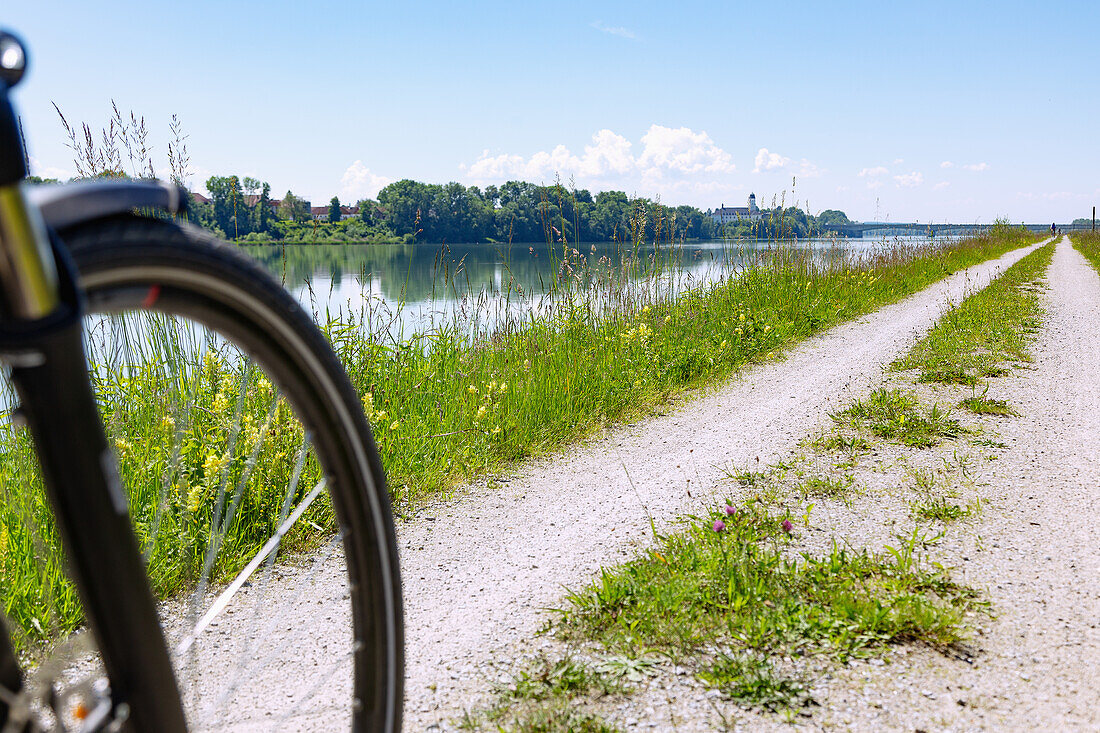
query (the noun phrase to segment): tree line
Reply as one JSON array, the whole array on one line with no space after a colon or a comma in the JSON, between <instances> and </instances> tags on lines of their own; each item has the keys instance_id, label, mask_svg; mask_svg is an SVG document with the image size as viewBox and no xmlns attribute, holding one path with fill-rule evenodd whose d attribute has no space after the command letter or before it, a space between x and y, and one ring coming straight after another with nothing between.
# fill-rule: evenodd
<instances>
[{"instance_id":1,"label":"tree line","mask_svg":"<svg viewBox=\"0 0 1100 733\"><path fill-rule=\"evenodd\" d=\"M699 208L687 205L667 206L648 198L629 196L623 191L602 191L593 195L589 190L517 181L482 188L458 183L434 184L405 179L386 185L374 199L358 199L356 215L348 219L337 196L329 201L327 215L315 222L307 202L289 190L274 208L269 184L249 177L213 176L205 182L212 201L192 205L196 222L226 238L247 241L284 240L292 241L453 242L525 242L674 241L737 237L753 238L804 237L830 232L836 226L849 222L843 212L828 209L815 217L794 206L762 209L763 218L754 222L746 220L719 225Z\"/></svg>"}]
</instances>

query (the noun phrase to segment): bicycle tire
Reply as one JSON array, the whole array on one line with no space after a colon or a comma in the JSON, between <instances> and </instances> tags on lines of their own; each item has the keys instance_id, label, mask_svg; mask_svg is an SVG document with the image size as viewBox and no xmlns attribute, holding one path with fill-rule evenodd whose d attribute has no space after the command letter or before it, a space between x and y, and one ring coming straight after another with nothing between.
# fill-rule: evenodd
<instances>
[{"instance_id":1,"label":"bicycle tire","mask_svg":"<svg viewBox=\"0 0 1100 733\"><path fill-rule=\"evenodd\" d=\"M389 498L380 459L358 397L327 340L301 306L266 271L231 247L191 225L124 215L84 224L58 233L75 262L90 313L154 312L187 318L220 334L266 371L298 415L327 480L347 570L352 633L353 691L348 703L352 730L395 731L401 728L403 693L403 629L397 549ZM128 705L156 710L157 700L129 700ZM115 649L102 651L126 663L126 643ZM75 548L76 552L95 552L97 548Z\"/></svg>"}]
</instances>

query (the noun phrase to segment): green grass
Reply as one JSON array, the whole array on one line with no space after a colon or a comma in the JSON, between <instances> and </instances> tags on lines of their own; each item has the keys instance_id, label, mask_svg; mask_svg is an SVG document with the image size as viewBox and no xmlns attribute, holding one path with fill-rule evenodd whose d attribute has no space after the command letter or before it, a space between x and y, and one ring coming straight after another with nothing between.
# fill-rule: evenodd
<instances>
[{"instance_id":1,"label":"green grass","mask_svg":"<svg viewBox=\"0 0 1100 733\"><path fill-rule=\"evenodd\" d=\"M603 426L645 413L684 390L714 382L830 326L903 298L952 273L1030 242L1031 234L1004 227L946 248L895 247L860 262L835 260L822 264L796 252L780 250L755 267L698 290L675 295L635 285L633 280L594 280L614 309L598 307L591 292L563 284L555 291L548 314L486 337L468 338L457 326L399 342L371 336L366 320L330 321L324 328L359 393L374 430L398 512L473 477L500 470L525 457L554 451ZM202 566L209 518L226 507L217 485L244 483L243 498L213 565L214 578L230 576L247 561L278 524L283 486L294 472L303 436L283 405L271 413L271 385L247 376L229 359L206 359L180 345L180 333L148 326L135 332L128 369L102 371L97 385L110 437L116 446L138 536L150 554L150 571L157 594L165 598L193 584ZM23 433L6 422L0 430L0 597L21 646L55 638L78 627L84 621L73 589L65 578L58 537L52 527L31 444ZM326 501L319 501L284 542L287 551L306 549L333 533L336 518ZM316 462L308 456L303 463L303 491L320 477ZM252 450L257 450L256 469L247 471Z\"/></svg>"},{"instance_id":2,"label":"green grass","mask_svg":"<svg viewBox=\"0 0 1100 733\"><path fill-rule=\"evenodd\" d=\"M935 445L943 438L955 437L965 431L961 425L937 405L924 409L914 393L902 390L881 388L873 391L865 400L857 400L845 410L832 416L837 423L859 430L865 430L878 437L894 441L910 447L927 448Z\"/></svg>"},{"instance_id":3,"label":"green grass","mask_svg":"<svg viewBox=\"0 0 1100 733\"><path fill-rule=\"evenodd\" d=\"M811 497L833 498L843 495L852 485L854 480L851 476L847 476L843 479L832 477L812 477L803 482L799 488L800 493L804 496Z\"/></svg>"},{"instance_id":4,"label":"green grass","mask_svg":"<svg viewBox=\"0 0 1100 733\"><path fill-rule=\"evenodd\" d=\"M517 733L564 733L575 731L586 733L615 733L619 729L578 708L579 703L621 693L624 688L620 682L587 664L571 657L552 661L543 657L535 661L517 675L509 685L499 687L496 704L484 711L468 712L460 728L471 730L491 729L513 731Z\"/></svg>"},{"instance_id":5,"label":"green grass","mask_svg":"<svg viewBox=\"0 0 1100 733\"><path fill-rule=\"evenodd\" d=\"M1078 231L1070 233L1070 239L1075 249L1083 255L1091 264L1096 269L1100 272L1100 232L1082 231Z\"/></svg>"},{"instance_id":6,"label":"green grass","mask_svg":"<svg viewBox=\"0 0 1100 733\"><path fill-rule=\"evenodd\" d=\"M953 582L941 567L921 561L916 549L923 539L915 534L877 554L836 546L822 556L790 556L784 549L789 540L780 517L772 517L752 501L741 508L729 508L693 519L683 532L661 538L657 547L621 566L603 570L597 582L570 594L555 629L563 639L593 641L613 653L642 647L662 652L674 660L687 657L704 659L700 678L745 705L768 708L807 704L804 682L780 670L776 662L782 658L818 655L841 661L880 653L886 645L912 641L948 648L962 640L965 613L983 606L975 592Z\"/></svg>"},{"instance_id":7,"label":"green grass","mask_svg":"<svg viewBox=\"0 0 1100 733\"><path fill-rule=\"evenodd\" d=\"M1036 284L1046 271L1053 255L1054 245L1050 244L1038 249L1019 261L983 290L970 296L946 314L929 333L903 358L893 364L896 369L920 369L919 380L927 382L951 383L975 386L987 377L1000 376L1006 373L1005 362L1027 362L1031 358L1028 348L1040 324L1041 310Z\"/></svg>"},{"instance_id":8,"label":"green grass","mask_svg":"<svg viewBox=\"0 0 1100 733\"><path fill-rule=\"evenodd\" d=\"M976 414L983 415L1006 416L1016 416L1018 414L1006 401L990 398L984 393L981 395L973 395L964 399L960 402L960 406L963 407Z\"/></svg>"},{"instance_id":9,"label":"green grass","mask_svg":"<svg viewBox=\"0 0 1100 733\"><path fill-rule=\"evenodd\" d=\"M737 654L721 653L699 673L698 677L711 687L720 691L728 697L747 707L777 712L811 705L813 701L804 682L778 672L764 656L747 652Z\"/></svg>"},{"instance_id":10,"label":"green grass","mask_svg":"<svg viewBox=\"0 0 1100 733\"><path fill-rule=\"evenodd\" d=\"M976 506L963 506L949 501L947 497L941 496L926 496L909 503L910 510L914 517L926 520L934 520L946 523L959 520L970 516L975 512Z\"/></svg>"}]
</instances>

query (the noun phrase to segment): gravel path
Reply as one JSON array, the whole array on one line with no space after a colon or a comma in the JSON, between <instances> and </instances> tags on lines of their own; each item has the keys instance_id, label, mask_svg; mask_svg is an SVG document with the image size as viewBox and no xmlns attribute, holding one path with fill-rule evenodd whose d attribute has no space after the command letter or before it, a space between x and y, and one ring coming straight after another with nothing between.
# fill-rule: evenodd
<instances>
[{"instance_id":1,"label":"gravel path","mask_svg":"<svg viewBox=\"0 0 1100 733\"><path fill-rule=\"evenodd\" d=\"M977 525L967 529L968 538L944 559L964 582L988 590L995 618L984 625L975 641L978 651L972 663L949 659L930 651L914 650L887 671L865 668L848 671L848 690L829 699L831 715L821 716L820 725L871 730L1100 730L1100 522L1100 371L1100 340L1095 336L1100 309L1100 277L1065 239L1057 247L1049 273L1048 316L1036 343L1034 369L997 381L996 391L1018 410L1020 417L1002 423L999 440L1008 447L981 472L987 504Z\"/></svg>"},{"instance_id":2,"label":"gravel path","mask_svg":"<svg viewBox=\"0 0 1100 733\"><path fill-rule=\"evenodd\" d=\"M897 304L835 328L792 349L786 359L751 368L731 382L666 415L612 431L608 436L571 448L562 456L529 462L500 487L475 486L461 492L460 498L432 507L399 530L407 625L406 727L410 730L445 728L464 711L486 701L489 683L497 680L517 653L541 643L534 635L546 619L543 610L561 603L563 588L579 586L602 566L624 559L636 545L648 541L650 516L660 525L699 506L700 497L721 478L723 467L766 463L794 449L797 441L823 422L830 407L866 390L880 379L882 367L905 352L952 301L959 301L969 289L980 288L1033 247L962 272Z\"/></svg>"},{"instance_id":3,"label":"gravel path","mask_svg":"<svg viewBox=\"0 0 1100 733\"><path fill-rule=\"evenodd\" d=\"M413 520L398 527L405 601L407 667L405 717L406 730L450 729L463 712L488 702L492 685L512 670L512 661L550 642L537 636L548 609L561 604L564 588L581 586L602 566L617 563L650 538L650 519L659 527L703 505L729 466L756 467L789 453L804 436L827 420L827 411L878 384L884 366L905 352L945 309L1034 249L1030 247L959 273L903 301L803 342L780 360L752 367L716 390L699 395L667 414L611 430L607 435L568 448L565 454L523 463L512 475L461 489L455 499L429 506ZM267 698L303 668L338 664L331 677L309 693L308 704L279 730L312 730L340 724L325 717L331 700L347 700L349 692L336 683L347 666L346 622L334 615L346 596L340 558L316 556L297 567L282 564L270 578L244 589L196 645L243 656L259 655L263 673L242 680L216 664L216 653L195 666L195 700L232 697L231 715L217 722L221 730L271 729L275 705ZM245 632L258 617L268 626Z\"/></svg>"}]
</instances>

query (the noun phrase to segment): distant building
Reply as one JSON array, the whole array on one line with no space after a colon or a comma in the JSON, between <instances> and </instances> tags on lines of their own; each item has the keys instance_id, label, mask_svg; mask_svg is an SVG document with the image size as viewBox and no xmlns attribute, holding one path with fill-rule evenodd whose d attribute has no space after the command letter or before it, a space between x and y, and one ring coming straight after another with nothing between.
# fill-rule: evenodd
<instances>
[{"instance_id":1,"label":"distant building","mask_svg":"<svg viewBox=\"0 0 1100 733\"><path fill-rule=\"evenodd\" d=\"M250 195L245 195L244 200L247 205L254 208L260 202L261 196L252 194ZM281 200L268 198L268 207L276 211L281 204Z\"/></svg>"},{"instance_id":2,"label":"distant building","mask_svg":"<svg viewBox=\"0 0 1100 733\"><path fill-rule=\"evenodd\" d=\"M207 197L203 195L193 191L188 193L190 193L192 199L195 203L208 204L212 201Z\"/></svg>"},{"instance_id":3,"label":"distant building","mask_svg":"<svg viewBox=\"0 0 1100 733\"><path fill-rule=\"evenodd\" d=\"M322 207L311 207L311 215L313 220L318 221L329 221L329 206ZM340 220L346 220L358 216L360 207L356 206L351 207L340 205Z\"/></svg>"},{"instance_id":4,"label":"distant building","mask_svg":"<svg viewBox=\"0 0 1100 733\"><path fill-rule=\"evenodd\" d=\"M763 218L763 214L757 206L754 192L749 194L747 207L725 207L724 204L716 210L708 210L707 214L718 224L732 223L743 220L756 221Z\"/></svg>"}]
</instances>

